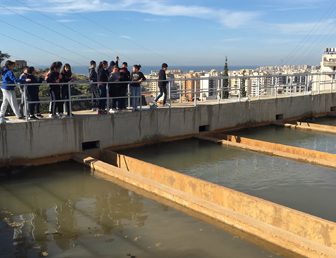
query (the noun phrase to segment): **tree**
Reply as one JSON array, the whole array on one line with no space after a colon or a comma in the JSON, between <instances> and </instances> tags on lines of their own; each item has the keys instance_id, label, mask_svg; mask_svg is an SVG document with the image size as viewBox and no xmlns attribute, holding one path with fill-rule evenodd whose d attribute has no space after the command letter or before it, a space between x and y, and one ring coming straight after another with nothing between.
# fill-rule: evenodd
<instances>
[{"instance_id":1,"label":"tree","mask_svg":"<svg viewBox=\"0 0 336 258\"><path fill-rule=\"evenodd\" d=\"M0 65L1 67L1 63L6 59L10 58L10 55L6 53L3 53L1 50L0 52Z\"/></svg>"},{"instance_id":2,"label":"tree","mask_svg":"<svg viewBox=\"0 0 336 258\"><path fill-rule=\"evenodd\" d=\"M246 70L243 70L243 79L241 81L241 97L246 97L247 93L246 91L245 84L246 79L244 78L246 74Z\"/></svg>"},{"instance_id":3,"label":"tree","mask_svg":"<svg viewBox=\"0 0 336 258\"><path fill-rule=\"evenodd\" d=\"M229 71L228 68L228 61L227 56L225 60L224 71L223 76L227 77L228 78L224 78L223 81L222 97L223 99L227 99L229 96L229 86L228 71Z\"/></svg>"}]
</instances>

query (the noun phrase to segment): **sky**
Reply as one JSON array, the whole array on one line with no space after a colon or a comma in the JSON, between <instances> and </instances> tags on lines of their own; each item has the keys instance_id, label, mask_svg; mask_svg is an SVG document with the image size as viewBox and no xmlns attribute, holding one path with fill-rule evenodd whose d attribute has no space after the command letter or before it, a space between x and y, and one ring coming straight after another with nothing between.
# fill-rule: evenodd
<instances>
[{"instance_id":1,"label":"sky","mask_svg":"<svg viewBox=\"0 0 336 258\"><path fill-rule=\"evenodd\" d=\"M48 65L57 59L75 66L88 64L91 59L98 61L105 60L111 61L117 56L131 64L156 65L166 62L171 65L224 65L226 55L230 65L271 65L300 64L319 65L323 51L328 47L336 47L336 1L332 0L186 0L173 0L66 0L0 0L0 39L0 51L10 54L13 59L24 59L33 65Z\"/></svg>"}]
</instances>

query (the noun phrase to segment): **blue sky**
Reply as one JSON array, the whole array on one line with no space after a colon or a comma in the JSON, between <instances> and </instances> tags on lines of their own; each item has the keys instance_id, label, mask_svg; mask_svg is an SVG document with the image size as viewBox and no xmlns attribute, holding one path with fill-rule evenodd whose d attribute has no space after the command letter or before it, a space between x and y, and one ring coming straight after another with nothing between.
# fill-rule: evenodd
<instances>
[{"instance_id":1,"label":"blue sky","mask_svg":"<svg viewBox=\"0 0 336 258\"><path fill-rule=\"evenodd\" d=\"M171 0L55 0L0 0L0 19L1 28L0 33L1 41L0 50L11 54L13 59L25 59L34 65L47 65L56 59L75 65L86 65L91 58L98 61L105 59L110 60L118 54L123 61L145 65L157 65L164 62L174 65L223 65L226 55L231 65L319 64L322 52L327 47L336 47L336 1L332 0L237 0L233 1L217 0L187 0L183 1Z\"/></svg>"}]
</instances>

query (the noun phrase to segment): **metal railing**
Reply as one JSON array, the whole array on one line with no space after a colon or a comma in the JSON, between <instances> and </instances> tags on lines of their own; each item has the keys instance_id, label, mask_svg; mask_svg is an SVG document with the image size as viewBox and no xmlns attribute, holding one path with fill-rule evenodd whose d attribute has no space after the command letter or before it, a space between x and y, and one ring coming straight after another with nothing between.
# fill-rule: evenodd
<instances>
[{"instance_id":1,"label":"metal railing","mask_svg":"<svg viewBox=\"0 0 336 258\"><path fill-rule=\"evenodd\" d=\"M172 78L165 81L167 84L167 101L169 104L169 108L182 105L195 106L206 103L219 103L243 101L251 101L266 98L272 98L289 97L301 95L311 95L336 91L336 73L300 73L296 74L285 75L281 74L269 75L244 76L240 75L234 76L227 76L188 78ZM41 96L39 101L32 101L29 97L29 87L42 85L46 93L50 85L46 83L38 84L24 84L22 94L24 102L24 111L28 119L29 104L49 105L52 103L62 103L63 105L67 103L69 116L72 117L72 111L87 110L92 106L93 102L106 101L106 105L102 104L107 112L114 106L112 102L119 102L123 100L127 103L126 110L132 109L132 101L138 102L135 108L140 111L147 109L152 105L143 102L143 96L147 97L147 101L151 102L159 95L158 86L159 80L149 79L142 83L140 95L132 95L132 82L119 81L113 82L102 82L94 83L87 81L80 81L65 83L53 83L52 86L67 87L68 98L52 100L45 94ZM88 91L90 87L105 88L107 96L93 97L91 93L78 91L79 88L84 88ZM122 96L112 96L109 94L111 87L127 87L126 93ZM86 102L86 106L74 108L74 104ZM76 89L77 93L72 92Z\"/></svg>"}]
</instances>

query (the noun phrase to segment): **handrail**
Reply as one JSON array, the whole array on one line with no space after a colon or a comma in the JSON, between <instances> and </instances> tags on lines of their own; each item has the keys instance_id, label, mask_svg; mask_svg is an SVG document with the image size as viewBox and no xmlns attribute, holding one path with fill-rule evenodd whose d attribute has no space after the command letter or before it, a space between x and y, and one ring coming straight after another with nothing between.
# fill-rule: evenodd
<instances>
[{"instance_id":1,"label":"handrail","mask_svg":"<svg viewBox=\"0 0 336 258\"><path fill-rule=\"evenodd\" d=\"M111 102L121 99L126 99L128 109L132 99L139 99L141 112L143 110L142 99L142 95L156 97L158 94L158 82L167 82L167 100L170 109L176 100L180 103L192 103L196 107L201 102L212 100L216 100L220 103L229 99L236 101L246 101L258 99L266 97L275 98L282 96L312 95L324 92L334 92L336 89L336 72L327 73L303 73L283 74L253 75L215 76L191 78L169 78L166 80L148 79L141 83L149 86L153 83L155 90L144 90L142 86L140 96L132 96L130 90L133 82L129 81L102 82L78 81L73 81L66 83L49 83L44 82L36 84L10 84L14 86L20 85L24 88L23 92L24 106L27 115L29 104L61 103L69 103L70 114L72 114L72 103L76 102L93 101L98 101L103 100L107 101L107 110L109 110ZM48 100L44 97L39 101L28 101L27 94L29 86L39 86L41 85L45 86L52 85L57 85L62 86L67 85L69 97L67 99L55 100ZM80 94L76 95L72 94L71 88L86 85L106 86L107 97L93 97L86 94ZM127 85L127 93L123 96L109 96L109 87L116 85ZM281 77L286 77L285 81L280 80ZM225 81L229 86L223 86Z\"/></svg>"}]
</instances>

